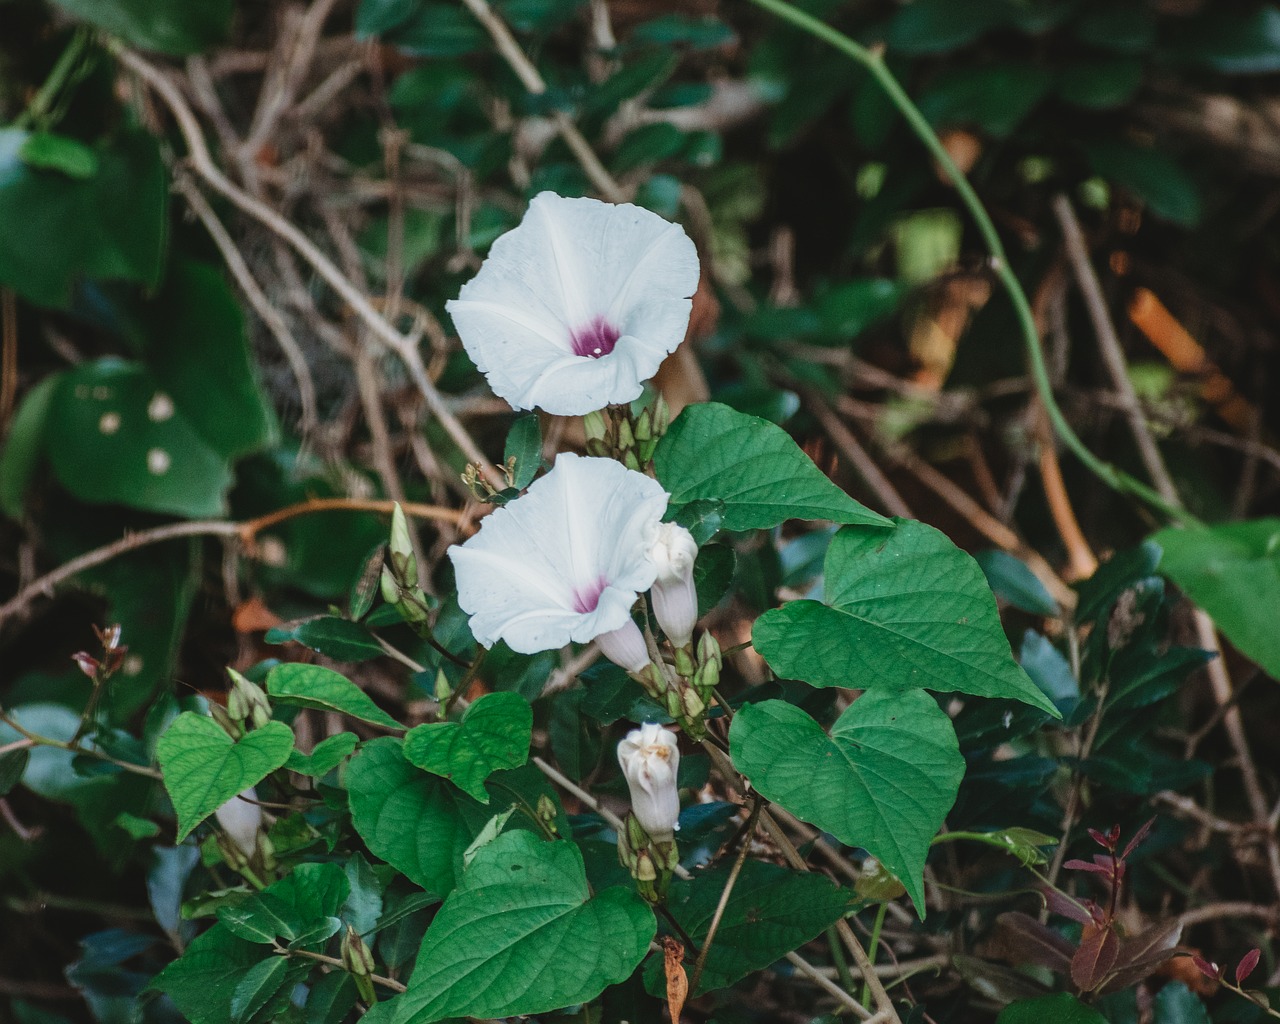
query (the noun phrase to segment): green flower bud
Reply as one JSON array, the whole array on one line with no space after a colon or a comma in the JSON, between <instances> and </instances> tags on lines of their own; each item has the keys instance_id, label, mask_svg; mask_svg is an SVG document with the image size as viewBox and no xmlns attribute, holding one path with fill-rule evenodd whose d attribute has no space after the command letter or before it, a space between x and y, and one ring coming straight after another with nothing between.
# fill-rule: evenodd
<instances>
[{"instance_id":1,"label":"green flower bud","mask_svg":"<svg viewBox=\"0 0 1280 1024\"><path fill-rule=\"evenodd\" d=\"M609 423L603 410L595 410L584 415L583 419L584 429L589 446L592 441L599 443L607 442Z\"/></svg>"},{"instance_id":2,"label":"green flower bud","mask_svg":"<svg viewBox=\"0 0 1280 1024\"><path fill-rule=\"evenodd\" d=\"M371 977L374 972L375 963L371 951L352 925L348 925L342 939L340 954L343 967L352 976L362 1001L371 1005L377 1001Z\"/></svg>"},{"instance_id":3,"label":"green flower bud","mask_svg":"<svg viewBox=\"0 0 1280 1024\"><path fill-rule=\"evenodd\" d=\"M407 520L398 501L394 506L392 517L389 550L389 560L395 577L404 589L416 589L419 585L419 579L417 565Z\"/></svg>"}]
</instances>

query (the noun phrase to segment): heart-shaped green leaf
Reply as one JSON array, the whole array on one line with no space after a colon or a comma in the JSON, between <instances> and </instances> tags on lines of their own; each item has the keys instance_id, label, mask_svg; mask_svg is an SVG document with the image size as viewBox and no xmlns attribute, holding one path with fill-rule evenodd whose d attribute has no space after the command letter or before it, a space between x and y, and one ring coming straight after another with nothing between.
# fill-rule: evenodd
<instances>
[{"instance_id":1,"label":"heart-shaped green leaf","mask_svg":"<svg viewBox=\"0 0 1280 1024\"><path fill-rule=\"evenodd\" d=\"M234 742L212 719L190 712L184 712L175 719L157 742L157 756L165 784L178 816L178 842L221 806L244 790L255 785L286 762L293 748L294 736L288 725L273 721Z\"/></svg>"},{"instance_id":2,"label":"heart-shaped green leaf","mask_svg":"<svg viewBox=\"0 0 1280 1024\"><path fill-rule=\"evenodd\" d=\"M493 813L442 779L425 773L404 760L400 741L387 736L365 743L347 766L344 778L349 794L353 825L372 853L398 869L413 882L439 897L451 891L461 873L464 852Z\"/></svg>"},{"instance_id":3,"label":"heart-shaped green leaf","mask_svg":"<svg viewBox=\"0 0 1280 1024\"><path fill-rule=\"evenodd\" d=\"M287 662L272 669L267 678L267 691L270 696L282 702L298 706L338 712L377 725L396 730L403 728L394 718L377 706L367 694L344 676L335 671L321 666Z\"/></svg>"},{"instance_id":4,"label":"heart-shaped green leaf","mask_svg":"<svg viewBox=\"0 0 1280 1024\"><path fill-rule=\"evenodd\" d=\"M493 1018L535 1014L592 1000L607 986L626 980L644 956L657 928L652 912L634 891L617 885L591 896L580 851L570 842L546 842L527 831L509 832L478 850L457 888L444 903L425 936L407 992L398 998L394 1024L424 1024L452 1017Z\"/></svg>"},{"instance_id":5,"label":"heart-shaped green leaf","mask_svg":"<svg viewBox=\"0 0 1280 1024\"><path fill-rule=\"evenodd\" d=\"M484 787L485 780L496 770L518 767L526 762L531 741L532 711L527 701L517 693L495 692L481 697L468 707L460 722L429 723L415 727L405 737L404 754L409 761L425 771L448 778L467 793L483 803L489 803L489 796Z\"/></svg>"},{"instance_id":6,"label":"heart-shaped green leaf","mask_svg":"<svg viewBox=\"0 0 1280 1024\"><path fill-rule=\"evenodd\" d=\"M917 521L900 519L892 532L843 529L833 538L825 560L825 604L810 600L794 601L760 616L753 629L753 645L779 676L822 686L897 691L921 688L1019 700L1060 718L1055 707L1014 660L1000 622L995 602L979 565L935 529Z\"/></svg>"},{"instance_id":7,"label":"heart-shaped green leaf","mask_svg":"<svg viewBox=\"0 0 1280 1024\"><path fill-rule=\"evenodd\" d=\"M888 527L889 521L855 501L828 479L780 426L714 402L689 405L675 420L655 451L654 462L657 479L671 492L671 506L676 515L685 506L698 501L722 501L722 528L734 531L773 527L788 519L825 519L840 523Z\"/></svg>"},{"instance_id":8,"label":"heart-shaped green leaf","mask_svg":"<svg viewBox=\"0 0 1280 1024\"><path fill-rule=\"evenodd\" d=\"M794 706L775 700L745 706L734 718L730 731L730 750L735 765L763 795L851 846L864 848L901 879L922 917L924 913L923 868L930 843L954 802L965 769L950 719L928 695L918 690L902 693L866 692L840 716L828 736L812 718Z\"/></svg>"}]
</instances>

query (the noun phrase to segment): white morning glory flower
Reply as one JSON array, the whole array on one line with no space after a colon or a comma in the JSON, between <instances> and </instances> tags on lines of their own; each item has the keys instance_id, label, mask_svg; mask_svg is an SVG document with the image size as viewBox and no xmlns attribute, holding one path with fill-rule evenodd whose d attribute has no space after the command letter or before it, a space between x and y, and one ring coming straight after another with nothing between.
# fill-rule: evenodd
<instances>
[{"instance_id":1,"label":"white morning glory flower","mask_svg":"<svg viewBox=\"0 0 1280 1024\"><path fill-rule=\"evenodd\" d=\"M557 415L579 415L640 397L642 385L685 337L699 276L697 250L682 228L638 206L542 193L533 199L521 224L495 241L480 271L447 306L467 353L487 378L492 391L518 409L540 408Z\"/></svg>"},{"instance_id":2,"label":"white morning glory flower","mask_svg":"<svg viewBox=\"0 0 1280 1024\"><path fill-rule=\"evenodd\" d=\"M642 637L630 614L637 595L652 586L658 569L648 555L670 497L656 481L613 460L562 453L549 473L534 482L525 494L487 516L476 535L447 551L454 564L460 607L469 614L473 636L487 648L500 639L521 654L557 649L570 642L598 641L604 654L633 673L649 664Z\"/></svg>"},{"instance_id":3,"label":"white morning glory flower","mask_svg":"<svg viewBox=\"0 0 1280 1024\"><path fill-rule=\"evenodd\" d=\"M263 823L263 814L261 806L257 802L256 789L250 787L215 810L217 822L237 848L247 857L252 857L256 851L259 833Z\"/></svg>"}]
</instances>

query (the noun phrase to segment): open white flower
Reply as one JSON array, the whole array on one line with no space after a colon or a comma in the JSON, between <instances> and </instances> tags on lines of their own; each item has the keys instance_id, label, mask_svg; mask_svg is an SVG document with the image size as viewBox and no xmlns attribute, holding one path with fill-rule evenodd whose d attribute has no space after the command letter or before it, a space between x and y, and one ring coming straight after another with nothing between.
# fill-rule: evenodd
<instances>
[{"instance_id":1,"label":"open white flower","mask_svg":"<svg viewBox=\"0 0 1280 1024\"><path fill-rule=\"evenodd\" d=\"M539 408L558 415L579 415L639 397L643 384L685 337L699 276L697 250L682 228L638 206L542 193L533 199L521 224L495 241L480 271L447 306L468 355L486 376L493 391L517 409Z\"/></svg>"},{"instance_id":2,"label":"open white flower","mask_svg":"<svg viewBox=\"0 0 1280 1024\"><path fill-rule=\"evenodd\" d=\"M638 594L653 585L657 569L648 554L670 497L656 481L613 460L560 454L552 470L531 485L527 493L485 517L477 534L448 552L455 567L459 604L470 616L472 635L487 648L500 639L519 653L534 653L598 639L605 654L634 673L649 664L643 641L630 613Z\"/></svg>"},{"instance_id":3,"label":"open white flower","mask_svg":"<svg viewBox=\"0 0 1280 1024\"><path fill-rule=\"evenodd\" d=\"M671 841L677 828L680 808L677 784L677 776L680 757L676 738L673 733L654 723L645 723L638 729L630 731L617 747L618 760L629 785L633 812L638 822L655 842Z\"/></svg>"}]
</instances>

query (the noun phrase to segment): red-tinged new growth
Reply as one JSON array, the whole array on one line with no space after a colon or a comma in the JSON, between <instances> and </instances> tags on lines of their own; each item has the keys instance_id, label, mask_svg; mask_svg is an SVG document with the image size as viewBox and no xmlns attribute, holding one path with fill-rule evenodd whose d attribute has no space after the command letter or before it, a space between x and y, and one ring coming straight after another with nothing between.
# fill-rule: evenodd
<instances>
[{"instance_id":1,"label":"red-tinged new growth","mask_svg":"<svg viewBox=\"0 0 1280 1024\"><path fill-rule=\"evenodd\" d=\"M1215 981L1221 980L1222 972L1220 968L1215 964L1198 955L1193 955L1192 958L1193 963L1204 976Z\"/></svg>"},{"instance_id":2,"label":"red-tinged new growth","mask_svg":"<svg viewBox=\"0 0 1280 1024\"><path fill-rule=\"evenodd\" d=\"M1260 948L1254 948L1247 953L1241 960L1237 966L1235 972L1235 977L1237 985L1242 985L1247 978L1254 970L1257 966L1260 960L1261 952Z\"/></svg>"}]
</instances>

